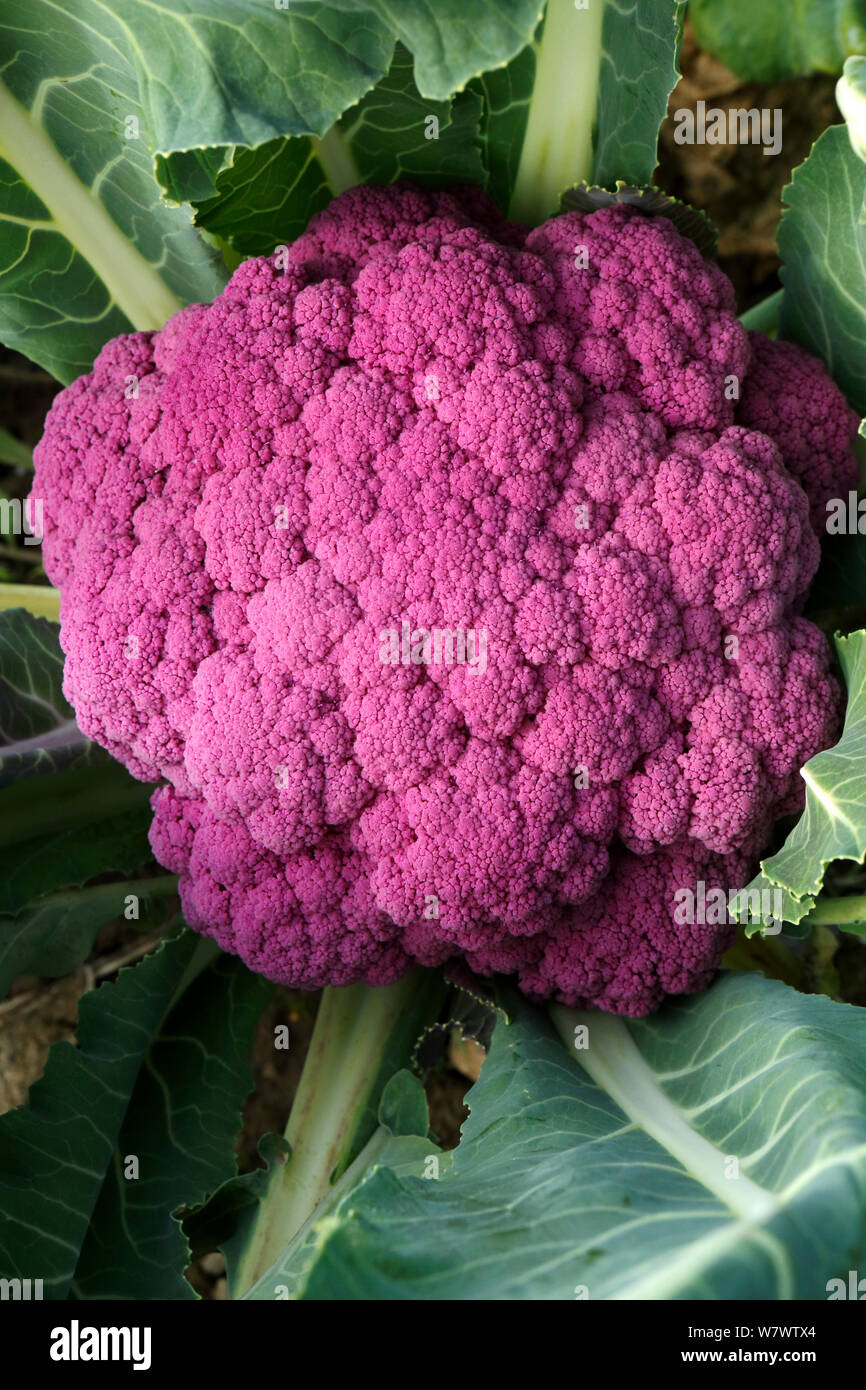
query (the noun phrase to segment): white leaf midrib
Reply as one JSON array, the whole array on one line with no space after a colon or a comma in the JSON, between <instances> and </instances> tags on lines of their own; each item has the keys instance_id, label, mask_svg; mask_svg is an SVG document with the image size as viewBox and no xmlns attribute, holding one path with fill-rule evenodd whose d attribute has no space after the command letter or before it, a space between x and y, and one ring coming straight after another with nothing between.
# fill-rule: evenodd
<instances>
[{"instance_id":1,"label":"white leaf midrib","mask_svg":"<svg viewBox=\"0 0 866 1390\"><path fill-rule=\"evenodd\" d=\"M629 1119L670 1153L691 1176L716 1197L741 1222L762 1224L783 1210L778 1196L742 1173L736 1178L725 1178L724 1165L729 1157L692 1127L682 1111L663 1090L656 1074L648 1064L622 1021L611 1015L580 1015L568 1011L564 1026L573 1028L575 1019L588 1025L590 1046L573 1054L587 1073L615 1102Z\"/></svg>"},{"instance_id":2,"label":"white leaf midrib","mask_svg":"<svg viewBox=\"0 0 866 1390\"><path fill-rule=\"evenodd\" d=\"M856 843L858 840L858 828L844 813L831 794L825 791L810 772L807 764L801 771L801 776L832 822L840 822L851 832Z\"/></svg>"},{"instance_id":3,"label":"white leaf midrib","mask_svg":"<svg viewBox=\"0 0 866 1390\"><path fill-rule=\"evenodd\" d=\"M15 168L49 211L55 228L91 266L117 305L136 329L157 329L182 305L135 245L127 239L94 192L79 180L36 119L0 84L0 156Z\"/></svg>"}]
</instances>

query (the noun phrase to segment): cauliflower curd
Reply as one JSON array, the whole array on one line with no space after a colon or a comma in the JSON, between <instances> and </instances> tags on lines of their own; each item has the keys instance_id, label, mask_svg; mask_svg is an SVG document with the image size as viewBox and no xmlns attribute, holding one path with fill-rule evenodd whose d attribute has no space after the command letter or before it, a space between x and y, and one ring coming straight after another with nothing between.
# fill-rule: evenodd
<instances>
[{"instance_id":1,"label":"cauliflower curd","mask_svg":"<svg viewBox=\"0 0 866 1390\"><path fill-rule=\"evenodd\" d=\"M527 995L636 1015L709 982L731 928L674 922L674 893L699 882L726 889L745 883L775 817L802 806L801 764L835 739L841 702L824 636L797 614L817 564L824 503L857 482L851 447L857 419L818 361L740 326L729 281L665 220L622 207L556 216L534 231L504 220L480 192L431 193L400 186L355 189L335 200L292 246L242 264L217 302L183 309L158 333L130 333L107 345L92 370L57 397L36 456L35 496L45 499L45 570L61 591L67 692L83 729L142 779L155 781L153 851L179 877L186 920L269 977L296 986L391 981L412 966L462 959L477 972L516 972Z\"/></svg>"}]
</instances>

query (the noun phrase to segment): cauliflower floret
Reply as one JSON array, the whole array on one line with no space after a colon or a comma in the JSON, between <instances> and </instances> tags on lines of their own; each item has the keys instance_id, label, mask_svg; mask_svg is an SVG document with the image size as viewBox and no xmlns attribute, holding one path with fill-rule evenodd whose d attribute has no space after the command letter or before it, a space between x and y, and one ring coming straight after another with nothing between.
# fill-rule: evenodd
<instances>
[{"instance_id":1,"label":"cauliflower floret","mask_svg":"<svg viewBox=\"0 0 866 1390\"><path fill-rule=\"evenodd\" d=\"M673 901L678 888L742 886L776 816L802 804L801 764L836 736L840 699L823 637L797 614L819 558L816 533L827 497L853 486L855 416L817 361L741 328L729 281L668 223L622 206L555 217L534 231L506 222L477 190L435 193L399 186L350 190L317 216L284 258L247 260L214 305L186 308L157 334L130 334L106 346L91 373L57 396L36 454L35 494L45 499L45 570L61 590L67 691L83 728L156 790L152 842L157 858L179 875L186 920L272 978L299 987L392 980L412 966L463 958L475 971L515 971L528 995L636 1015L706 984L730 938L729 927L678 924Z\"/></svg>"}]
</instances>

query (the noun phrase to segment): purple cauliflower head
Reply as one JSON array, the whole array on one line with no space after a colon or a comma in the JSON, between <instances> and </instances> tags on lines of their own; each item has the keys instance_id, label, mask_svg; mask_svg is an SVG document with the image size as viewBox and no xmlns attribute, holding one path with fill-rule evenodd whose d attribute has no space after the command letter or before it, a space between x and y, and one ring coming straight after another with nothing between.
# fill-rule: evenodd
<instances>
[{"instance_id":1,"label":"purple cauliflower head","mask_svg":"<svg viewBox=\"0 0 866 1390\"><path fill-rule=\"evenodd\" d=\"M479 192L430 193L398 186L355 189L334 201L292 246L242 264L214 305L184 308L158 333L132 333L107 344L91 371L57 397L36 455L35 494L45 500L45 570L61 591L66 690L84 730L156 789L151 843L162 864L179 874L186 920L271 978L300 987L393 980L412 965L464 959L473 970L515 972L528 995L636 1015L709 982L731 930L675 920L678 889L742 886L775 816L801 806L800 765L835 738L840 700L823 635L797 615L820 551L814 525L828 495L854 485L854 415L821 366L798 349L743 330L728 280L667 222L624 207L561 215L532 231L504 220Z\"/></svg>"}]
</instances>

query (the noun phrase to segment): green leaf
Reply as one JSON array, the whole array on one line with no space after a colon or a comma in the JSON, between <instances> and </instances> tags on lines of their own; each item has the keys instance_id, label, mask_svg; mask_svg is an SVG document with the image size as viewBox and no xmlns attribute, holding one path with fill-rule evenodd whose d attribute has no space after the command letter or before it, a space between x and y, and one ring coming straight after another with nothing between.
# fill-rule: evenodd
<instances>
[{"instance_id":1,"label":"green leaf","mask_svg":"<svg viewBox=\"0 0 866 1390\"><path fill-rule=\"evenodd\" d=\"M76 1048L64 1041L52 1047L43 1078L31 1088L29 1105L0 1116L0 1179L5 1195L5 1218L0 1233L0 1267L6 1277L42 1277L46 1296L60 1299L66 1295L102 1188L110 1168L136 1081L177 991L189 973L205 966L208 945L186 930L137 965L81 999Z\"/></svg>"},{"instance_id":2,"label":"green leaf","mask_svg":"<svg viewBox=\"0 0 866 1390\"><path fill-rule=\"evenodd\" d=\"M862 0L739 0L690 0L689 13L699 47L719 57L743 80L767 82L813 71L840 72L847 54L862 52L866 46L866 3Z\"/></svg>"},{"instance_id":3,"label":"green leaf","mask_svg":"<svg viewBox=\"0 0 866 1390\"><path fill-rule=\"evenodd\" d=\"M253 1031L273 987L263 977L253 974L237 960L221 955L183 994L149 1047L145 1064L141 1067L80 1255L71 1292L78 1299L192 1299L196 1296L182 1274L191 1256L178 1209L200 1203L236 1172L232 1146L240 1126L242 1101L251 1087L250 1058ZM135 1180L123 1176L131 1155L138 1159L139 1175Z\"/></svg>"},{"instance_id":4,"label":"green leaf","mask_svg":"<svg viewBox=\"0 0 866 1390\"><path fill-rule=\"evenodd\" d=\"M32 470L33 466L32 452L30 448L11 434L5 428L0 428L0 463L25 469Z\"/></svg>"},{"instance_id":5,"label":"green leaf","mask_svg":"<svg viewBox=\"0 0 866 1390\"><path fill-rule=\"evenodd\" d=\"M581 184L564 192L561 202L562 211L590 212L620 203L638 208L644 215L663 217L673 223L681 235L691 239L705 258L714 258L717 251L718 232L708 216L701 210L684 203L653 186L638 188L616 181L615 189L609 189Z\"/></svg>"},{"instance_id":6,"label":"green leaf","mask_svg":"<svg viewBox=\"0 0 866 1390\"><path fill-rule=\"evenodd\" d=\"M854 56L846 59L842 76L837 84L836 91L837 103L845 118L852 147L861 160L866 160L866 56Z\"/></svg>"},{"instance_id":7,"label":"green leaf","mask_svg":"<svg viewBox=\"0 0 866 1390\"><path fill-rule=\"evenodd\" d=\"M507 8L477 0L448 0L451 12L414 2L397 7L374 0L340 0L327 6L295 0L281 12L251 11L237 0L217 0L225 28L212 30L200 16L167 16L168 6L125 0L132 10L147 10L146 32L160 28L166 41L173 26L195 35L201 57L177 84L169 56L152 58L167 86L144 85L144 100L153 137L158 175L170 199L195 203L199 224L255 254L296 235L327 198L362 179L385 184L405 174L421 182L487 181L478 153L477 120L484 114L497 180L496 196L506 203L526 113L512 120L512 81L518 82L525 107L535 64L529 46L544 8L543 0L518 0ZM225 91L216 90L207 67L220 43L225 49L220 71L228 74ZM165 93L188 89L206 92L201 111L193 102L175 107ZM242 72L243 99L228 100L238 70ZM433 115L439 121L440 140L429 139L425 122ZM274 69L261 69L261 51L279 53ZM488 113L482 107L488 84L496 107Z\"/></svg>"},{"instance_id":8,"label":"green leaf","mask_svg":"<svg viewBox=\"0 0 866 1390\"><path fill-rule=\"evenodd\" d=\"M152 818L150 803L152 787L136 783L128 776L124 786L136 788L137 801L130 810L111 812L110 803L103 808L100 795L86 800L93 819L84 814L64 828L0 847L0 906L4 912L16 913L34 899L62 887L78 887L94 877L109 873L131 874L154 862L148 840L148 832ZM51 778L43 785L49 794L59 779ZM4 803L0 796L0 811Z\"/></svg>"},{"instance_id":9,"label":"green leaf","mask_svg":"<svg viewBox=\"0 0 866 1390\"><path fill-rule=\"evenodd\" d=\"M392 1135L419 1135L426 1140L429 1126L427 1101L425 1091L419 1079L406 1069L402 1069L393 1075L384 1088L379 1104L378 1115L379 1123L387 1128Z\"/></svg>"},{"instance_id":10,"label":"green leaf","mask_svg":"<svg viewBox=\"0 0 866 1390\"><path fill-rule=\"evenodd\" d=\"M124 916L128 896L133 895L139 900L135 924L140 930L153 929L166 918L166 899L170 904L177 891L177 880L172 875L146 879L97 884L87 888L46 894L17 914L0 916L0 998L4 997L17 977L24 974L58 977L75 970L88 956L98 933L108 922Z\"/></svg>"},{"instance_id":11,"label":"green leaf","mask_svg":"<svg viewBox=\"0 0 866 1390\"><path fill-rule=\"evenodd\" d=\"M536 74L537 57L535 45L528 45L507 65L482 74L471 82L467 90L478 93L482 101L479 135L483 159L487 172L487 190L502 209L508 208L517 173Z\"/></svg>"},{"instance_id":12,"label":"green leaf","mask_svg":"<svg viewBox=\"0 0 866 1390\"><path fill-rule=\"evenodd\" d=\"M387 71L394 45L392 17L377 18L367 6L361 18L338 4L294 0L279 10L274 3L252 6L245 0L213 0L196 10L178 0L113 0L114 8L135 42L131 45L152 149L158 154L240 145L252 147L283 135L321 135Z\"/></svg>"},{"instance_id":13,"label":"green leaf","mask_svg":"<svg viewBox=\"0 0 866 1390\"><path fill-rule=\"evenodd\" d=\"M860 631L845 637L836 636L835 644L848 692L848 703L842 735L835 746L812 757L800 772L806 784L806 802L803 814L779 851L762 863L760 873L740 895L777 887L783 890L783 920L799 923L814 906L828 865L838 859L850 859L861 863L866 855L866 632ZM760 929L760 922L753 917L746 934Z\"/></svg>"},{"instance_id":14,"label":"green leaf","mask_svg":"<svg viewBox=\"0 0 866 1390\"><path fill-rule=\"evenodd\" d=\"M436 101L420 95L414 80L412 56L398 44L390 70L382 82L341 118L336 130L348 148L360 182L386 183L405 176L417 183L441 186L454 182L485 183L486 177L478 146L478 128L482 107L481 98L474 92L459 93L453 100Z\"/></svg>"},{"instance_id":15,"label":"green leaf","mask_svg":"<svg viewBox=\"0 0 866 1390\"><path fill-rule=\"evenodd\" d=\"M191 84L184 56L182 78L173 70L163 76L170 86L143 81L144 100L154 134L157 174L169 198L195 204L197 223L247 254L262 254L300 234L312 214L343 188L330 186L318 154L319 141L340 117L386 74L394 47L394 32L372 15L352 16L333 6L296 0L282 8L252 10L241 0L218 0L219 25L198 14L171 13L174 7L127 0L167 36L177 31L184 55L191 36L198 51ZM187 89L204 94L202 99L183 104L178 94Z\"/></svg>"},{"instance_id":16,"label":"green leaf","mask_svg":"<svg viewBox=\"0 0 866 1390\"><path fill-rule=\"evenodd\" d=\"M435 6L428 0L402 0L398 6L390 0L332 0L334 8L350 13L378 16L382 23L396 30L396 36L414 56L417 87L424 97L442 101L464 88L471 78L506 64L530 42L544 11L544 0L511 0L507 3L490 3L486 0L436 0Z\"/></svg>"},{"instance_id":17,"label":"green leaf","mask_svg":"<svg viewBox=\"0 0 866 1390\"><path fill-rule=\"evenodd\" d=\"M227 166L216 177L214 194L196 202L196 224L211 234L224 238L231 246L244 255L266 255L272 253L276 245L293 241L303 232L311 216L330 201L332 192L316 152L315 142L305 138L280 138L251 149L237 148L231 152Z\"/></svg>"},{"instance_id":18,"label":"green leaf","mask_svg":"<svg viewBox=\"0 0 866 1390\"><path fill-rule=\"evenodd\" d=\"M306 1268L292 1283L293 1296L310 1300L375 1300L825 1299L827 1281L858 1265L866 1240L866 1043L860 1010L817 996L806 996L757 975L723 976L705 995L672 1003L647 1021L555 1011L568 1051L546 1017L517 996L508 997L509 1021L498 1021L480 1079L469 1093L471 1110L460 1145L436 1178L420 1177L425 1160L417 1156L412 1175L379 1158L309 1233ZM574 1051L575 1027L588 1028L588 1048ZM275 1297L271 1274L255 1293L255 1297Z\"/></svg>"},{"instance_id":19,"label":"green leaf","mask_svg":"<svg viewBox=\"0 0 866 1390\"><path fill-rule=\"evenodd\" d=\"M19 609L0 613L0 912L15 914L29 902L59 888L78 887L97 875L118 872L130 874L154 861L147 841L152 786L139 782L78 730L72 711L62 693L62 657L56 626Z\"/></svg>"},{"instance_id":20,"label":"green leaf","mask_svg":"<svg viewBox=\"0 0 866 1390\"><path fill-rule=\"evenodd\" d=\"M746 936L750 937L770 926L775 934L778 921L784 923L784 935L803 940L809 933L803 922L815 904L815 898L811 895L802 897L790 891L788 887L778 883L761 870L734 899L731 910L743 924Z\"/></svg>"},{"instance_id":21,"label":"green leaf","mask_svg":"<svg viewBox=\"0 0 866 1390\"><path fill-rule=\"evenodd\" d=\"M194 205L213 196L219 174L230 163L235 152L232 146L222 146L177 151L168 155L156 154L154 162L156 175L167 199L179 204L188 201Z\"/></svg>"},{"instance_id":22,"label":"green leaf","mask_svg":"<svg viewBox=\"0 0 866 1390\"><path fill-rule=\"evenodd\" d=\"M235 1276L236 1260L242 1253L260 1201L266 1196L276 1164L284 1165L291 1152L284 1137L268 1132L259 1140L257 1151L265 1166L229 1178L215 1190L205 1203L196 1207L189 1204L183 1223L194 1256L222 1249L225 1255L227 1274L230 1286Z\"/></svg>"},{"instance_id":23,"label":"green leaf","mask_svg":"<svg viewBox=\"0 0 866 1390\"><path fill-rule=\"evenodd\" d=\"M51 773L105 758L105 754L78 729L73 711L62 694L63 654L59 645L59 631L56 626L19 608L0 613L0 788L20 778Z\"/></svg>"},{"instance_id":24,"label":"green leaf","mask_svg":"<svg viewBox=\"0 0 866 1390\"><path fill-rule=\"evenodd\" d=\"M823 359L829 371L854 408L866 416L866 226L859 220L866 193L866 165L855 155L844 126L832 126L817 140L808 158L794 172L792 182L783 195L788 206L779 228L778 243L783 265L780 273L784 288L780 320L780 335L797 343Z\"/></svg>"},{"instance_id":25,"label":"green leaf","mask_svg":"<svg viewBox=\"0 0 866 1390\"><path fill-rule=\"evenodd\" d=\"M596 141L592 182L614 188L619 180L637 186L650 184L657 163L658 130L667 113L668 98L679 78L678 62L685 5L647 0L607 0L604 11Z\"/></svg>"},{"instance_id":26,"label":"green leaf","mask_svg":"<svg viewBox=\"0 0 866 1390\"><path fill-rule=\"evenodd\" d=\"M155 52L154 5L103 4L96 0L7 0L0 21L0 313L0 338L67 382L88 369L104 342L129 328L158 329L182 303L212 298L223 282L215 256L192 229L190 211L164 204L154 174L147 114L139 99L139 79L149 76L148 95L163 81L163 65L176 63L178 52ZM195 99L202 94L185 82L177 87ZM183 62L198 63L198 55L188 45Z\"/></svg>"},{"instance_id":27,"label":"green leaf","mask_svg":"<svg viewBox=\"0 0 866 1390\"><path fill-rule=\"evenodd\" d=\"M335 190L360 182L386 184L402 177L439 187L456 182L484 182L486 177L479 150L480 96L469 92L458 95L453 101L435 102L420 97L413 80L411 55L399 44L385 79L338 121L324 139L288 138L269 142L254 149L235 149L230 163L216 178L216 195L196 204L196 224L225 239L243 254L269 254L277 244L290 242L302 232L313 213L326 204Z\"/></svg>"},{"instance_id":28,"label":"green leaf","mask_svg":"<svg viewBox=\"0 0 866 1390\"><path fill-rule=\"evenodd\" d=\"M0 912L15 913L32 899L57 888L80 885L95 875L118 871L132 872L153 859L147 843L152 787L137 780L80 732L62 692L63 659L56 626L17 608L0 614Z\"/></svg>"},{"instance_id":29,"label":"green leaf","mask_svg":"<svg viewBox=\"0 0 866 1390\"><path fill-rule=\"evenodd\" d=\"M822 537L821 559L815 580L809 591L807 616L820 610L840 610L866 608L866 534L854 533Z\"/></svg>"},{"instance_id":30,"label":"green leaf","mask_svg":"<svg viewBox=\"0 0 866 1390\"><path fill-rule=\"evenodd\" d=\"M141 810L147 806L154 790L152 785L138 782L119 764L115 763L105 755L105 760L88 767L66 770L47 777L26 778L6 787L0 795L0 844L5 850L20 849L35 839L72 830L82 826L102 824L108 817Z\"/></svg>"},{"instance_id":31,"label":"green leaf","mask_svg":"<svg viewBox=\"0 0 866 1390\"><path fill-rule=\"evenodd\" d=\"M855 524L845 534L825 534L821 539L821 559L817 573L808 593L805 615L812 618L827 632L836 627L847 632L863 626L866 621L866 531L860 531L859 502L855 511ZM863 419L854 442L854 450L858 463L861 481L860 493L866 481L866 419ZM851 501L844 498L846 514Z\"/></svg>"}]
</instances>

